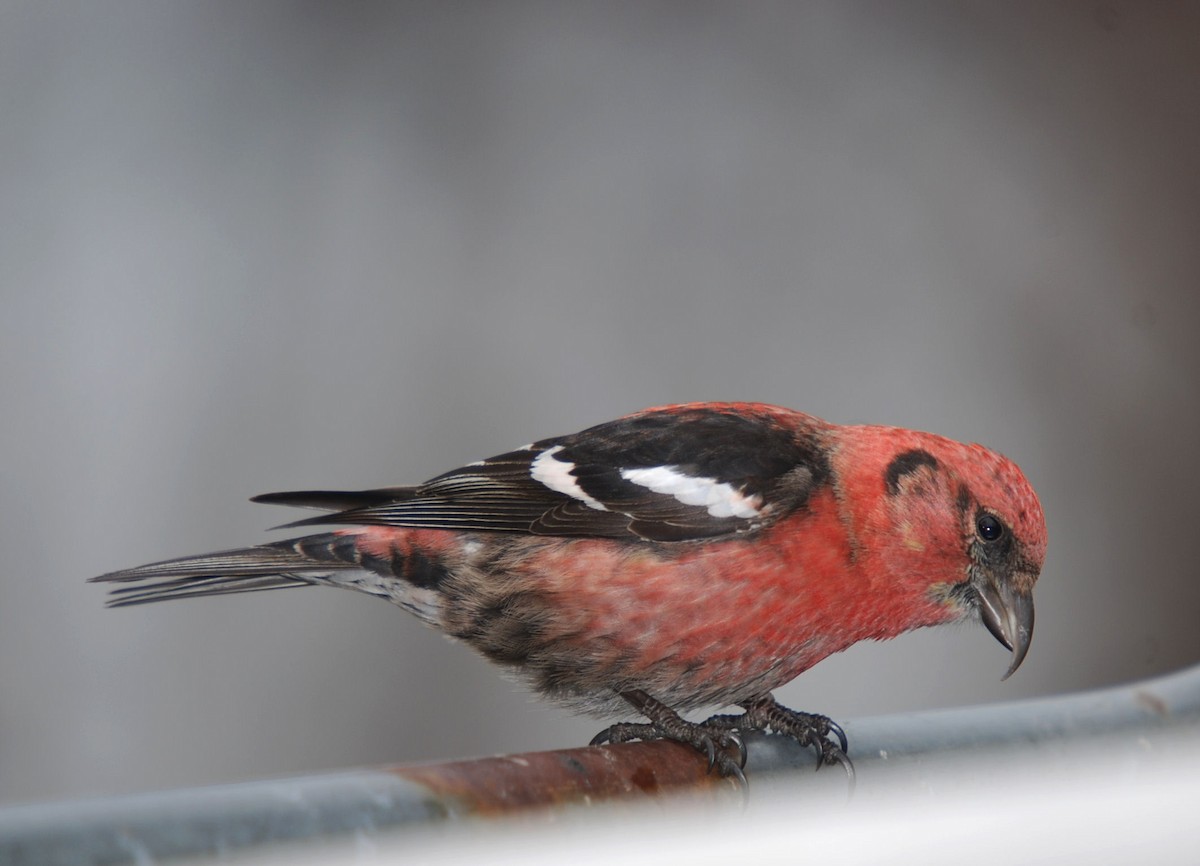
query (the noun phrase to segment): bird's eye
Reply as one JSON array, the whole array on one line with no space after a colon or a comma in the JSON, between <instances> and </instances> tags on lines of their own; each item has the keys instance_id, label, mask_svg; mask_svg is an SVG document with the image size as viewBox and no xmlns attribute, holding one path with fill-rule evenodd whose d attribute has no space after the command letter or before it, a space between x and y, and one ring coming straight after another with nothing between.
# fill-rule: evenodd
<instances>
[{"instance_id":1,"label":"bird's eye","mask_svg":"<svg viewBox=\"0 0 1200 866\"><path fill-rule=\"evenodd\" d=\"M1003 535L1004 527L1002 523L996 518L989 514L984 514L977 519L976 527L979 536L985 541L991 542L997 540Z\"/></svg>"}]
</instances>

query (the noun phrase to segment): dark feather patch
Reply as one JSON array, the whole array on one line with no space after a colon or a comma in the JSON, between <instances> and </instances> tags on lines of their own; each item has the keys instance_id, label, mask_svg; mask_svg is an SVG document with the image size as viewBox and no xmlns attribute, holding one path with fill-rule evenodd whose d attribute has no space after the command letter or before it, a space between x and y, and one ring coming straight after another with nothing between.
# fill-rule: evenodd
<instances>
[{"instance_id":1,"label":"dark feather patch","mask_svg":"<svg viewBox=\"0 0 1200 866\"><path fill-rule=\"evenodd\" d=\"M294 491L263 494L251 497L251 502L328 510L345 510L375 506L403 499L413 494L414 488L400 487L361 491Z\"/></svg>"},{"instance_id":2,"label":"dark feather patch","mask_svg":"<svg viewBox=\"0 0 1200 866\"><path fill-rule=\"evenodd\" d=\"M927 451L920 449L916 449L903 452L894 457L887 467L884 476L886 488L889 494L895 495L901 492L901 479L905 476L915 472L923 466L935 470L939 467L937 459Z\"/></svg>"}]
</instances>

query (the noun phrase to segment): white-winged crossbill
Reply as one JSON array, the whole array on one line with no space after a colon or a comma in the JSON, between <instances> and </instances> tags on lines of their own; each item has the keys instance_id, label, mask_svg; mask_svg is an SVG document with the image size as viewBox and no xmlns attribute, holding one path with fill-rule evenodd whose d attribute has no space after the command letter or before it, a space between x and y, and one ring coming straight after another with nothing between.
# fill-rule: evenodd
<instances>
[{"instance_id":1,"label":"white-winged crossbill","mask_svg":"<svg viewBox=\"0 0 1200 866\"><path fill-rule=\"evenodd\" d=\"M826 657L865 639L887 639L913 629L977 616L1013 654L1010 675L1025 658L1033 628L1032 590L1043 564L1047 532L1038 498L1017 465L993 451L922 432L879 426L839 426L789 409L754 403L692 403L645 410L571 435L552 438L445 473L417 486L351 492L311 491L266 494L254 501L317 508L329 513L287 525L348 524L352 527L259 546L161 562L103 575L93 580L138 584L114 590L113 607L186 597L313 585L344 587L385 598L520 675L545 696L589 712L611 715L632 704L650 723L612 725L595 742L668 736L703 750L722 772L740 777L745 755L737 731L770 728L817 748L823 762L848 764L842 730L823 716L794 712L775 703L770 693ZM676 711L732 703L746 713L687 722Z\"/></svg>"}]
</instances>

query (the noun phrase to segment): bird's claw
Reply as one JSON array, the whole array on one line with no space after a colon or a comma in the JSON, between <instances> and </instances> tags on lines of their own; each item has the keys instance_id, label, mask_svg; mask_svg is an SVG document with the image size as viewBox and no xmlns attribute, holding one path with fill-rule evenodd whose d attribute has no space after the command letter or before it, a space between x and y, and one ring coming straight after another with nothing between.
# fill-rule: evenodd
<instances>
[{"instance_id":1,"label":"bird's claw","mask_svg":"<svg viewBox=\"0 0 1200 866\"><path fill-rule=\"evenodd\" d=\"M817 765L817 769L826 764L840 764L847 776L849 791L849 795L853 795L856 785L856 774L853 764L843 749L837 747L827 741L828 749L823 751L821 760Z\"/></svg>"},{"instance_id":2,"label":"bird's claw","mask_svg":"<svg viewBox=\"0 0 1200 866\"><path fill-rule=\"evenodd\" d=\"M743 769L747 760L747 749L741 736L734 730L707 730L702 723L695 723L680 719L679 723L666 727L653 723L619 723L606 728L595 735L588 745L594 746L623 743L636 740L645 741L668 739L690 746L706 757L707 773L716 769L722 777L735 776L744 782Z\"/></svg>"},{"instance_id":3,"label":"bird's claw","mask_svg":"<svg viewBox=\"0 0 1200 866\"><path fill-rule=\"evenodd\" d=\"M722 778L733 778L744 790L747 784L743 769L747 760L747 751L743 738L733 727L686 721L672 710L639 692L630 700L653 720L648 723L620 723L609 726L592 738L590 745L613 744L639 740L645 741L667 739L692 747L706 758L707 772L712 773L714 768Z\"/></svg>"},{"instance_id":4,"label":"bird's claw","mask_svg":"<svg viewBox=\"0 0 1200 866\"><path fill-rule=\"evenodd\" d=\"M741 736L734 730L720 730L715 732L707 732L701 735L708 748L709 759L708 770L711 773L715 765L721 777L737 776L744 785L745 778L742 772L747 760L747 749ZM731 748L737 757L731 759L729 754ZM703 722L696 727L704 730ZM720 753L715 752L719 747Z\"/></svg>"},{"instance_id":5,"label":"bird's claw","mask_svg":"<svg viewBox=\"0 0 1200 866\"><path fill-rule=\"evenodd\" d=\"M744 769L748 758L748 753L743 739L737 731L729 731L726 738L727 742L735 747L738 753L738 758L737 765L739 769Z\"/></svg>"},{"instance_id":6,"label":"bird's claw","mask_svg":"<svg viewBox=\"0 0 1200 866\"><path fill-rule=\"evenodd\" d=\"M721 777L731 779L735 782L738 788L743 792L748 791L749 785L743 769L744 765L740 765L736 760L732 760L727 754L723 754L717 765L718 772Z\"/></svg>"},{"instance_id":7,"label":"bird's claw","mask_svg":"<svg viewBox=\"0 0 1200 866\"><path fill-rule=\"evenodd\" d=\"M847 774L852 790L855 782L854 767L848 756L848 740L843 728L825 716L794 711L777 703L770 695L743 704L746 712L740 715L714 715L703 723L707 727L735 731L769 731L789 737L803 746L812 747L817 755L816 769L828 764L840 764Z\"/></svg>"},{"instance_id":8,"label":"bird's claw","mask_svg":"<svg viewBox=\"0 0 1200 866\"><path fill-rule=\"evenodd\" d=\"M746 731L772 732L789 737L803 746L813 748L817 755L817 769L824 765L839 764L847 774L851 792L855 784L855 771L848 755L848 740L843 728L825 716L792 710L779 704L769 695L741 704L746 711L739 715L715 715L700 723L685 720L667 706L639 690L621 694L652 721L646 723L619 723L605 729L592 738L591 745L644 740L669 739L690 746L706 757L709 774L715 769L721 777L733 779L743 791L748 790L744 770L748 755L742 734Z\"/></svg>"},{"instance_id":9,"label":"bird's claw","mask_svg":"<svg viewBox=\"0 0 1200 866\"><path fill-rule=\"evenodd\" d=\"M843 728L838 724L832 720L826 717L825 720L829 728L829 732L834 734L838 739L843 758L847 758L848 752L848 740Z\"/></svg>"}]
</instances>

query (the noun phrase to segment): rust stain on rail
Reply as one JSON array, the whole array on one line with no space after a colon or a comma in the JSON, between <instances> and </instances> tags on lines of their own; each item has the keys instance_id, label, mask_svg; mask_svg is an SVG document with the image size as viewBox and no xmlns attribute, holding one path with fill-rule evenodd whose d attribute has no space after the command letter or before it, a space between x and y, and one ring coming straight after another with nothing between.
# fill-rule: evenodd
<instances>
[{"instance_id":1,"label":"rust stain on rail","mask_svg":"<svg viewBox=\"0 0 1200 866\"><path fill-rule=\"evenodd\" d=\"M666 793L684 793L713 799L739 796L736 782L707 772L707 760L692 748L668 741L655 741L503 756L448 763L389 767L388 771L426 789L431 799L469 814L491 816L533 808L604 803L643 799Z\"/></svg>"}]
</instances>

